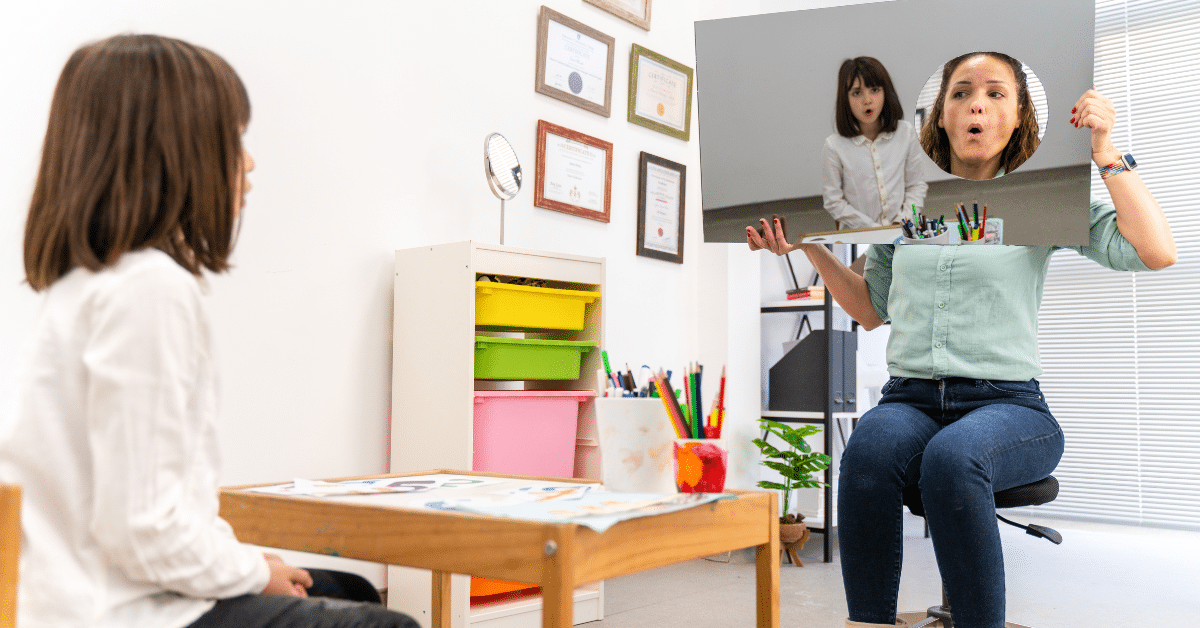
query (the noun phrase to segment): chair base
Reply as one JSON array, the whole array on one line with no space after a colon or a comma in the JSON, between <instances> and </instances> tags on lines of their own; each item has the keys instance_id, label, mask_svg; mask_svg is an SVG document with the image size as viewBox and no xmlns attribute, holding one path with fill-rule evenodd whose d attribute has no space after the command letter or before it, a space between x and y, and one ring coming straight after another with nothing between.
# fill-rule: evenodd
<instances>
[{"instance_id":1,"label":"chair base","mask_svg":"<svg viewBox=\"0 0 1200 628\"><path fill-rule=\"evenodd\" d=\"M921 622L929 618L928 612L923 611L909 612L899 613L897 617L908 622L909 628L915 628ZM935 619L932 623L923 625L922 628L946 628L940 620ZM1024 625L1011 622L1005 622L1005 628L1031 628Z\"/></svg>"}]
</instances>

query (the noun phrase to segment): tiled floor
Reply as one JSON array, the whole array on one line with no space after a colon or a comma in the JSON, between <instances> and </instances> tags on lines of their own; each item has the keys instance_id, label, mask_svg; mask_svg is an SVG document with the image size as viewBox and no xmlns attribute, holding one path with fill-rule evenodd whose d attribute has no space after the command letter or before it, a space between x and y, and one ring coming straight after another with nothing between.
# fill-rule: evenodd
<instances>
[{"instance_id":1,"label":"tiled floor","mask_svg":"<svg viewBox=\"0 0 1200 628\"><path fill-rule=\"evenodd\" d=\"M1065 538L1059 547L1006 525L1001 525L1006 558L1009 621L1039 628L1126 627L1183 628L1200 626L1200 533L1055 520L1040 518L1036 522L1059 530ZM724 555L606 581L605 620L586 624L590 628L645 628L754 627L754 565L750 552L735 553L727 564ZM781 570L781 625L785 628L841 628L847 615L837 553L832 563L822 563L820 536L815 533L802 554L804 569L785 563ZM898 603L901 611L921 610L940 601L940 588L930 542L922 537L922 520L912 516L906 523L905 560ZM1029 517L1009 517L1026 522Z\"/></svg>"}]
</instances>

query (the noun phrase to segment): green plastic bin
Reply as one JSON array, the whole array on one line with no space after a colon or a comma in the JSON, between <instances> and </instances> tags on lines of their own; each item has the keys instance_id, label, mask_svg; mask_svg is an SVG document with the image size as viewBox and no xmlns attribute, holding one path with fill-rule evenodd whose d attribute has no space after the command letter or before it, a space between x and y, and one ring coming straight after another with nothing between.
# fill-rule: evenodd
<instances>
[{"instance_id":1,"label":"green plastic bin","mask_svg":"<svg viewBox=\"0 0 1200 628\"><path fill-rule=\"evenodd\" d=\"M475 336L474 378L478 379L519 380L571 380L579 378L582 354L597 346L595 341L575 341L528 339Z\"/></svg>"}]
</instances>

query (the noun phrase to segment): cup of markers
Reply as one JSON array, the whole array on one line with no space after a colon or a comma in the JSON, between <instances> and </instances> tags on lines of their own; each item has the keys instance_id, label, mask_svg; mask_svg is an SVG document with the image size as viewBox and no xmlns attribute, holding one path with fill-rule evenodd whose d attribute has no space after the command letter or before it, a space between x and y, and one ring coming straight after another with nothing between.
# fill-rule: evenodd
<instances>
[{"instance_id":1,"label":"cup of markers","mask_svg":"<svg viewBox=\"0 0 1200 628\"><path fill-rule=\"evenodd\" d=\"M959 222L957 226L959 238L959 244L966 245L975 245L998 244L998 240L987 237L986 225L987 221L987 204L983 203L983 209L981 215L978 201L973 201L971 209L968 209L965 203L960 202L956 204L956 214Z\"/></svg>"},{"instance_id":2,"label":"cup of markers","mask_svg":"<svg viewBox=\"0 0 1200 628\"><path fill-rule=\"evenodd\" d=\"M928 217L918 212L915 204L912 204L912 219L905 217L901 219L901 229L903 236L903 243L908 244L927 244L931 245L944 244L949 244L950 240L949 230L944 221L944 216L934 219Z\"/></svg>"}]
</instances>

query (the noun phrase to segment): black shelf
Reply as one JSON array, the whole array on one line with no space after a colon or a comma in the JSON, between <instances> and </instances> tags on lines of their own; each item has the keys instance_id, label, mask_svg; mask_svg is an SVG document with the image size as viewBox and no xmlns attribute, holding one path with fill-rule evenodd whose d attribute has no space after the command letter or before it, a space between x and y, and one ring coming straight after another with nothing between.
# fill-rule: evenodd
<instances>
[{"instance_id":1,"label":"black shelf","mask_svg":"<svg viewBox=\"0 0 1200 628\"><path fill-rule=\"evenodd\" d=\"M809 530L822 533L824 562L828 563L832 561L832 536L828 531L837 524L833 520L833 495L834 491L833 466L837 461L832 459L833 453L833 428L835 424L835 414L844 415L849 413L841 412L836 413L831 409L835 407L832 369L826 368L826 389L828 397L825 404L825 411L820 413L813 412L797 413L817 415L808 417L782 417L766 414L762 416L783 423L795 423L821 425L824 443L824 453L831 457L831 462L824 472L824 481L827 486L823 490L824 514L821 527L809 526ZM783 302L773 302L760 305L760 313L796 313L823 312L824 329L833 330L833 311L836 305L827 289L825 297L820 303L791 304ZM829 344L826 355L834 356L834 334L827 334ZM851 254L852 260L857 252L857 246L851 244ZM851 331L857 331L857 322L852 321Z\"/></svg>"}]
</instances>

